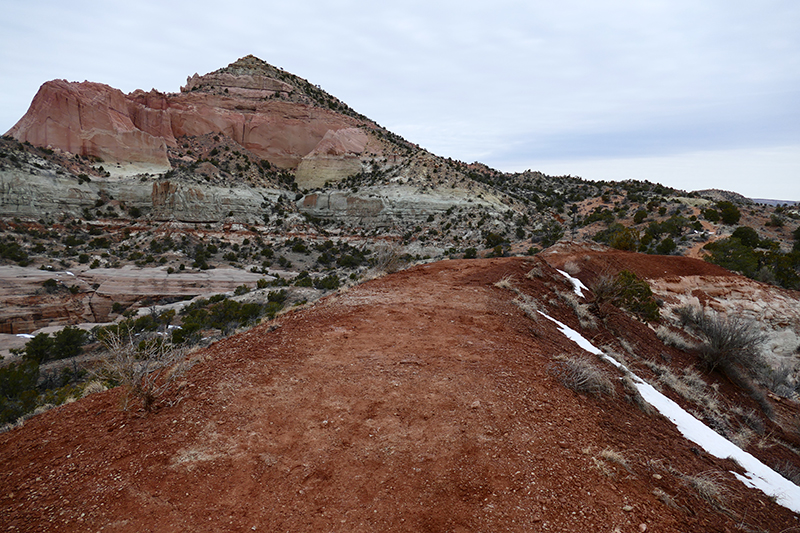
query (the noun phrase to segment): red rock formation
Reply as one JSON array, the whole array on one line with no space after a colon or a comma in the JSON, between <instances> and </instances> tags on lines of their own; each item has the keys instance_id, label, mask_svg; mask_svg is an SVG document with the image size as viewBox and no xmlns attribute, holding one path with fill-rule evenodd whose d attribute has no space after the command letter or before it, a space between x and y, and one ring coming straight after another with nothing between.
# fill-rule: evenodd
<instances>
[{"instance_id":1,"label":"red rock formation","mask_svg":"<svg viewBox=\"0 0 800 533\"><path fill-rule=\"evenodd\" d=\"M330 110L327 105L341 105L338 101L302 80L278 70L250 56L214 73L203 76L193 75L177 95L138 90L128 95L106 85L88 82L79 83L56 80L45 83L35 97L28 111L8 133L19 140L83 155L96 156L108 161L149 163L168 167L167 148L176 146L178 137L213 133L225 134L256 154L283 168L296 168L306 155L323 153L329 158L332 150L340 156L351 160L360 156L366 144L366 135L355 128L373 123ZM347 128L352 133L342 136L334 133ZM317 147L324 138L325 147Z\"/></svg>"}]
</instances>

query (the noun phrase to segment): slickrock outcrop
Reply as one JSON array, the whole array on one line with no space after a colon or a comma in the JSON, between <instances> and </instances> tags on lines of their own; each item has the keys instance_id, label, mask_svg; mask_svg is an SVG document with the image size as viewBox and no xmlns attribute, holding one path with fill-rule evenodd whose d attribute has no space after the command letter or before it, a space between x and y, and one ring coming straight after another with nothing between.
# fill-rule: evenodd
<instances>
[{"instance_id":1,"label":"slickrock outcrop","mask_svg":"<svg viewBox=\"0 0 800 533\"><path fill-rule=\"evenodd\" d=\"M7 134L21 141L112 162L143 163L169 168L168 149L176 147L180 137L217 133L226 135L258 156L282 168L296 169L302 163L301 176L319 175L323 181L337 180L361 171L361 161L391 156L391 147L361 128L376 129L375 124L356 114L341 102L305 81L249 56L213 73L190 76L180 93L165 94L154 90L148 92L137 90L127 95L116 89L99 83L56 80L45 83L35 97L29 110Z\"/></svg>"}]
</instances>

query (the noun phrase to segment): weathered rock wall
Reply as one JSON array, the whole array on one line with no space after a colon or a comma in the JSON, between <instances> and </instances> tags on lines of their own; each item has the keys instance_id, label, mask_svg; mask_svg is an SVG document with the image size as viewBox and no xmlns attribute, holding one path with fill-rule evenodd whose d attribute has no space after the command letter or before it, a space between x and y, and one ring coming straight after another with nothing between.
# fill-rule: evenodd
<instances>
[{"instance_id":1,"label":"weathered rock wall","mask_svg":"<svg viewBox=\"0 0 800 533\"><path fill-rule=\"evenodd\" d=\"M0 216L14 216L38 218L63 215L80 216L84 208L93 208L98 199L112 199L124 204L126 208L136 207L145 215L160 221L175 220L184 222L201 223L217 222L229 217L241 222L254 223L264 221L262 216L266 207L273 205L284 192L276 189L253 188L242 184L235 188L182 182L174 180L143 181L134 179L82 182L72 176L46 171L34 174L20 170L0 170Z\"/></svg>"}]
</instances>

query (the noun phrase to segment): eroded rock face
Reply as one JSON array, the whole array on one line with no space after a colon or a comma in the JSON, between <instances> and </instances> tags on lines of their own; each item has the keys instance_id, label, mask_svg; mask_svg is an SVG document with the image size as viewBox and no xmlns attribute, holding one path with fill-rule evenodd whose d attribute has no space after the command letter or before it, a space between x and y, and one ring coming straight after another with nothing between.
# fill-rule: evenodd
<instances>
[{"instance_id":1,"label":"eroded rock face","mask_svg":"<svg viewBox=\"0 0 800 533\"><path fill-rule=\"evenodd\" d=\"M276 69L249 56L215 73L191 76L179 94L137 91L127 94L101 83L55 80L45 83L35 97L28 111L8 133L18 140L86 156L94 156L110 162L145 163L169 169L168 148L177 146L179 137L220 133L228 136L261 158L283 168L298 168L305 186L338 180L361 171L361 160L387 155L378 141L370 142L370 134L359 128L365 125L375 127L368 121L334 111L309 97L303 91L314 90L307 82L300 88L298 78L285 75L293 84L276 78L283 73L267 75ZM332 101L325 105L340 105Z\"/></svg>"},{"instance_id":2,"label":"eroded rock face","mask_svg":"<svg viewBox=\"0 0 800 533\"><path fill-rule=\"evenodd\" d=\"M154 181L120 180L82 182L74 177L45 171L36 174L20 171L0 171L0 216L18 216L36 218L44 216L66 214L79 217L84 209L94 207L97 200L103 198L112 198L129 208L135 207L154 220L161 221L175 220L183 222L202 223L218 222L228 217L243 222L256 223L263 220L262 214L267 206L273 205L284 192L276 189L258 188L242 185L233 188L164 179Z\"/></svg>"},{"instance_id":3,"label":"eroded rock face","mask_svg":"<svg viewBox=\"0 0 800 533\"><path fill-rule=\"evenodd\" d=\"M492 202L472 197L468 191L453 189L446 191L430 191L420 192L417 188L404 186L362 188L359 192L343 191L310 194L297 201L298 208L301 212L317 218L335 218L352 224L389 225L400 223L415 223L422 222L433 214L441 214L453 207L466 207L471 209L483 206L489 207L498 214L506 211L508 207L499 202Z\"/></svg>"},{"instance_id":4,"label":"eroded rock face","mask_svg":"<svg viewBox=\"0 0 800 533\"><path fill-rule=\"evenodd\" d=\"M165 139L161 134L165 130L157 117L150 116L150 124L141 118L149 115L145 110L136 110L133 102L120 91L103 84L87 82L77 83L64 80L55 80L44 83L36 95L28 111L7 134L21 141L40 146L48 146L81 155L89 155L112 161L137 161L169 167ZM140 125L134 123L138 116Z\"/></svg>"}]
</instances>

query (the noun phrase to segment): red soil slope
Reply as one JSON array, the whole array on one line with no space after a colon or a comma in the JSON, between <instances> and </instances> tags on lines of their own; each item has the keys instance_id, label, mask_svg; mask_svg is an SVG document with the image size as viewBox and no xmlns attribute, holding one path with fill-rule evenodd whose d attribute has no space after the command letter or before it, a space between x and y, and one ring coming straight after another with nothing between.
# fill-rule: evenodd
<instances>
[{"instance_id":1,"label":"red soil slope","mask_svg":"<svg viewBox=\"0 0 800 533\"><path fill-rule=\"evenodd\" d=\"M203 350L171 407L165 404L153 414L120 411L120 390L107 391L40 415L0 438L0 529L16 531L432 531L656 531L663 532L759 530L777 531L800 526L796 516L757 491L747 489L728 474L738 466L711 457L683 439L669 421L636 408L619 383L615 398L581 396L562 386L552 373L553 356L581 352L546 319L530 319L513 302L514 294L493 284L510 275L516 287L543 302L549 314L579 330L576 316L556 298L554 290L569 291L564 279L539 259L513 258L446 262L417 267L360 285ZM666 349L646 326L612 309L604 325L588 334L597 345L614 344L620 331L645 357ZM713 473L728 493L723 512L700 498L683 476ZM545 274L537 279L524 277L535 264ZM611 451L626 463L613 461Z\"/></svg>"}]
</instances>

